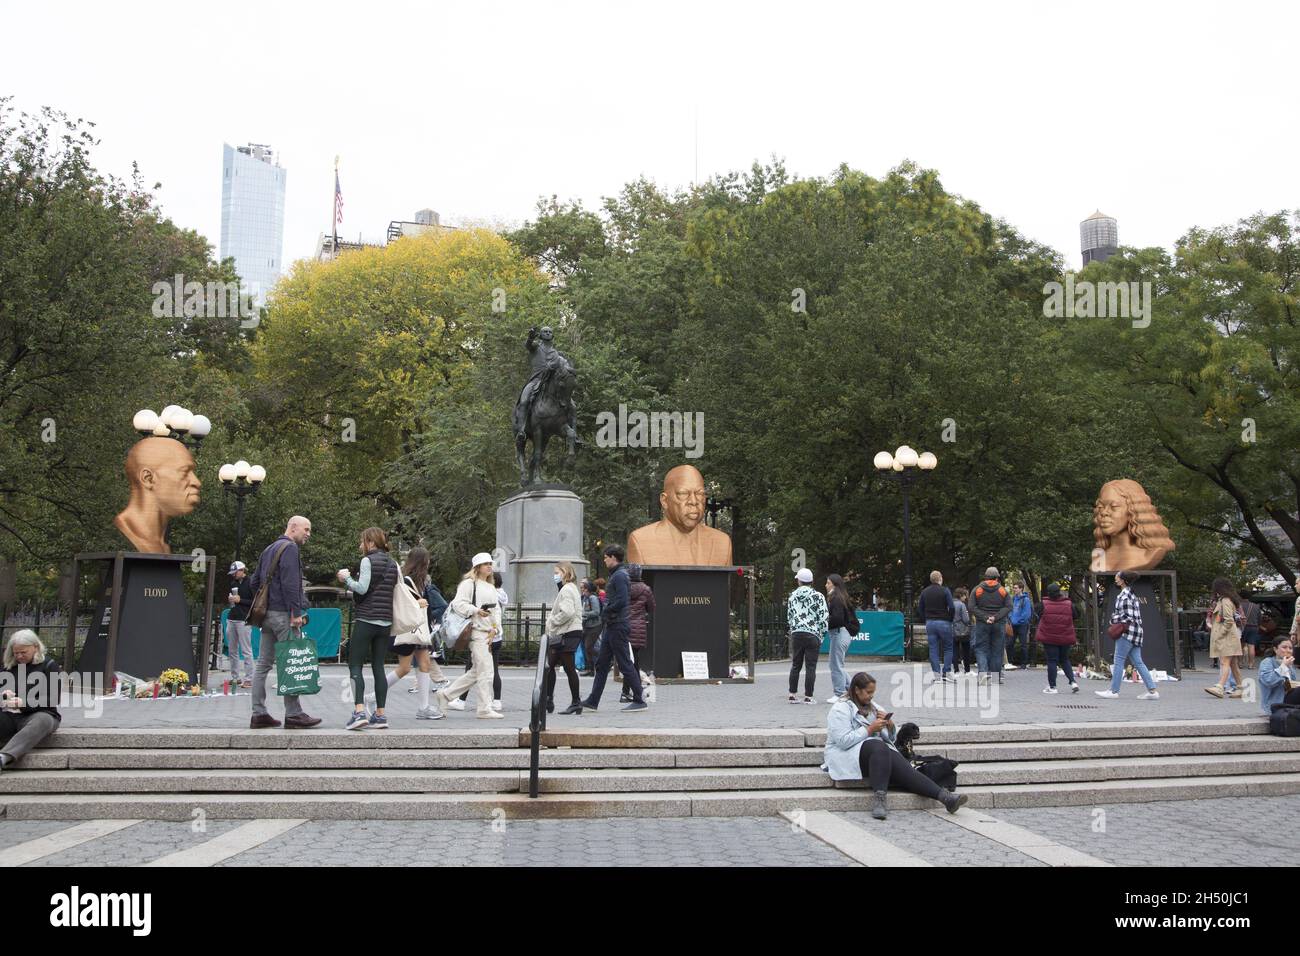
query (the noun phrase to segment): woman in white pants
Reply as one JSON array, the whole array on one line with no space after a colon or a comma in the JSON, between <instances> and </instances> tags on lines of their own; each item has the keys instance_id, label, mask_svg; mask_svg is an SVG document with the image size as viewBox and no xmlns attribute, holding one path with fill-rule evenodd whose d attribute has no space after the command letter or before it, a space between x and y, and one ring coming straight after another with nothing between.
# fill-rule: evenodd
<instances>
[{"instance_id":1,"label":"woman in white pants","mask_svg":"<svg viewBox=\"0 0 1300 956\"><path fill-rule=\"evenodd\" d=\"M501 631L501 617L499 601L493 579L492 559L490 553L480 552L474 556L472 569L461 581L448 609L472 621L470 642L471 668L449 686L437 692L435 707L444 714L450 707L450 702L471 687L476 687L478 700L478 718L483 719L503 719L503 715L492 708L494 667L489 645L493 637ZM454 641L457 635L448 634L446 639Z\"/></svg>"}]
</instances>

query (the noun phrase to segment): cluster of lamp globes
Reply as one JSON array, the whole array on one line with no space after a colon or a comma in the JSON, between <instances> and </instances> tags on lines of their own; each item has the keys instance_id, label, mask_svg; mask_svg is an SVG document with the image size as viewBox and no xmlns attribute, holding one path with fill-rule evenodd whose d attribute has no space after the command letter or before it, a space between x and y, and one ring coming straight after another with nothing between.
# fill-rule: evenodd
<instances>
[{"instance_id":1,"label":"cluster of lamp globes","mask_svg":"<svg viewBox=\"0 0 1300 956\"><path fill-rule=\"evenodd\" d=\"M170 437L184 442L187 437L192 439L197 444L211 432L211 422L206 416L193 414L189 410L177 405L168 405L158 414L149 409L143 409L134 414L133 428L143 436Z\"/></svg>"},{"instance_id":2,"label":"cluster of lamp globes","mask_svg":"<svg viewBox=\"0 0 1300 956\"><path fill-rule=\"evenodd\" d=\"M219 470L219 478L226 487L236 482L241 483L246 482L254 486L258 486L265 480L267 472L263 466L253 465L243 459L231 464L223 464Z\"/></svg>"},{"instance_id":3,"label":"cluster of lamp globes","mask_svg":"<svg viewBox=\"0 0 1300 956\"><path fill-rule=\"evenodd\" d=\"M929 452L919 454L909 446L903 444L892 455L887 451L881 451L874 456L873 463L875 468L883 472L893 471L900 472L912 468L918 468L924 471L933 470L937 465L937 457Z\"/></svg>"}]
</instances>

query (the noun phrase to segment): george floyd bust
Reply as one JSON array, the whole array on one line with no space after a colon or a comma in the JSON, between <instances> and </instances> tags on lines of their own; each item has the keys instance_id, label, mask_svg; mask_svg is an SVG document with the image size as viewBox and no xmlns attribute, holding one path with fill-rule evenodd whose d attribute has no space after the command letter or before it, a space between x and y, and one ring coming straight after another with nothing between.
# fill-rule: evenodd
<instances>
[{"instance_id":1,"label":"george floyd bust","mask_svg":"<svg viewBox=\"0 0 1300 956\"><path fill-rule=\"evenodd\" d=\"M193 457L184 444L171 438L159 437L146 437L137 442L127 454L125 468L130 490L130 497L126 508L115 517L114 525L140 553L171 554L170 547L166 540L166 531L171 518L190 513L198 503L201 481L197 476Z\"/></svg>"},{"instance_id":2,"label":"george floyd bust","mask_svg":"<svg viewBox=\"0 0 1300 956\"><path fill-rule=\"evenodd\" d=\"M706 496L703 476L695 466L684 464L671 469L665 476L660 501L664 516L660 521L636 529L628 538L627 560L634 564L697 566L728 566L732 564L731 538L723 532L703 524Z\"/></svg>"},{"instance_id":3,"label":"george floyd bust","mask_svg":"<svg viewBox=\"0 0 1300 956\"><path fill-rule=\"evenodd\" d=\"M1176 547L1150 498L1140 483L1130 479L1118 479L1103 484L1094 508L1094 537L1098 551L1104 552L1104 566L1100 560L1093 562L1092 571L1148 570L1156 567L1167 553Z\"/></svg>"}]
</instances>

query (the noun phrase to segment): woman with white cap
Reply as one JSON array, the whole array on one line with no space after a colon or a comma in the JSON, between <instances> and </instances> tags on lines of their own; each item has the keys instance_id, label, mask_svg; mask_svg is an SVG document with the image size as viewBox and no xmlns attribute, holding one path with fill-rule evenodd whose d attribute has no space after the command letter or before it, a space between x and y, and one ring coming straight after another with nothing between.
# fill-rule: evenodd
<instances>
[{"instance_id":1,"label":"woman with white cap","mask_svg":"<svg viewBox=\"0 0 1300 956\"><path fill-rule=\"evenodd\" d=\"M828 628L829 613L826 597L820 592L812 588L813 572L807 568L800 568L795 576L799 585L789 596L787 608L788 624L792 663L789 681L789 703L798 703L797 689L801 665L805 672L805 691L803 703L815 704L814 691L816 670L822 635Z\"/></svg>"},{"instance_id":2,"label":"woman with white cap","mask_svg":"<svg viewBox=\"0 0 1300 956\"><path fill-rule=\"evenodd\" d=\"M494 636L501 631L501 614L498 596L493 580L492 556L485 551L474 555L471 571L462 578L449 609L472 622L472 628L469 646L471 661L470 670L447 687L437 692L435 702L437 709L445 713L460 694L472 687L476 688L478 700L478 718L483 719L503 719L503 715L492 708L494 667L489 645ZM448 639L454 642L456 635L448 635Z\"/></svg>"}]
</instances>

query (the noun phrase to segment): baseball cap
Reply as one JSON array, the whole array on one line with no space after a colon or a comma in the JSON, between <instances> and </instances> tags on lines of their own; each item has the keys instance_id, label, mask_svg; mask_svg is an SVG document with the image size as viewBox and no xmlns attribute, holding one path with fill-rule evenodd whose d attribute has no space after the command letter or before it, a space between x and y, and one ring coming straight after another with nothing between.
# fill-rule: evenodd
<instances>
[{"instance_id":1,"label":"baseball cap","mask_svg":"<svg viewBox=\"0 0 1300 956\"><path fill-rule=\"evenodd\" d=\"M246 564L240 561L234 561L230 566L228 574L233 574L240 570L246 570Z\"/></svg>"}]
</instances>

